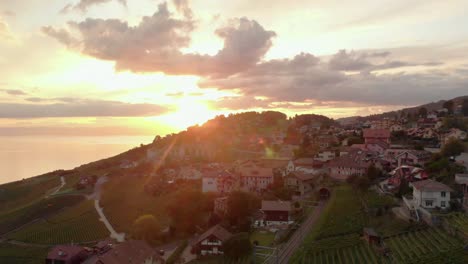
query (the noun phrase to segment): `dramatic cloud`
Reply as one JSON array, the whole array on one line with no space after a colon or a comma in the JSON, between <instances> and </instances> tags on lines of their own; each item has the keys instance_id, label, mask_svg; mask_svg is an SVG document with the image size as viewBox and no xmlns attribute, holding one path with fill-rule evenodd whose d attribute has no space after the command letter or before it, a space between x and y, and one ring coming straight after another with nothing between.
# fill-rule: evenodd
<instances>
[{"instance_id":1,"label":"dramatic cloud","mask_svg":"<svg viewBox=\"0 0 468 264\"><path fill-rule=\"evenodd\" d=\"M69 30L46 27L41 28L43 32L71 48L77 49L82 53L99 59L115 61L117 70L129 70L137 72L163 72L167 74L178 75L225 76L245 70L259 62L272 45L271 39L275 36L274 32L265 30L262 26L255 21L245 18L233 19L228 26L216 30L215 34L224 40L224 47L214 56L191 53L181 53L181 49L189 46L191 40L190 35L195 27L195 23L189 15L179 19L168 10L167 3L158 5L158 10L150 17L144 17L139 25L133 27L122 21L115 19L93 19L89 18L82 22L69 22ZM185 1L176 1L178 8L182 8L184 13L188 13ZM75 31L78 36L73 36ZM80 43L79 47L75 46Z\"/></svg>"},{"instance_id":2,"label":"dramatic cloud","mask_svg":"<svg viewBox=\"0 0 468 264\"><path fill-rule=\"evenodd\" d=\"M262 96L269 99L269 104L276 102L305 102L309 100L319 101L352 102L363 104L396 105L411 105L429 101L439 98L442 91L447 98L464 94L468 85L468 77L457 72L429 70L416 73L379 73L378 70L414 66L421 66L428 67L441 65L432 61L428 63L407 62L388 60L379 64L370 63L366 58L375 57L386 57L390 55L386 53L368 54L348 53L344 50L331 57L329 61L323 61L313 55L303 53L291 59L275 60L260 63L246 71L227 77L202 79L199 83L199 87L238 90L246 96L219 103L235 109L234 105L243 106L242 99L246 99L250 101L252 96ZM344 71L353 71L358 73L352 74L345 74Z\"/></svg>"},{"instance_id":3,"label":"dramatic cloud","mask_svg":"<svg viewBox=\"0 0 468 264\"><path fill-rule=\"evenodd\" d=\"M113 1L114 0L80 0L80 2L75 5L69 4L68 4L59 12L63 13L67 13L73 10L77 10L82 12L86 12L91 6L102 4ZM124 6L126 6L128 1L124 0L116 0Z\"/></svg>"},{"instance_id":4,"label":"dramatic cloud","mask_svg":"<svg viewBox=\"0 0 468 264\"><path fill-rule=\"evenodd\" d=\"M0 92L2 92L6 93L10 95L27 95L27 93L21 90L13 89L0 89Z\"/></svg>"},{"instance_id":5,"label":"dramatic cloud","mask_svg":"<svg viewBox=\"0 0 468 264\"><path fill-rule=\"evenodd\" d=\"M56 103L49 103L45 104L37 103L33 104L15 103L0 103L0 118L35 118L58 117L124 117L147 116L156 116L165 113L168 109L160 105L148 104L132 104L114 101L94 100L90 100L74 98L41 99L37 98L30 98L29 101L36 102L59 101Z\"/></svg>"}]
</instances>

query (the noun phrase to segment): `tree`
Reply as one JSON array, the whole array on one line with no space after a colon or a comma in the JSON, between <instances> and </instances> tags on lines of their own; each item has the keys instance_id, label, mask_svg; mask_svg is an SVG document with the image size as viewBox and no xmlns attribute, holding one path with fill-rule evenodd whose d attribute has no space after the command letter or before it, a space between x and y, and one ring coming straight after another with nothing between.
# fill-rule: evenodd
<instances>
[{"instance_id":1,"label":"tree","mask_svg":"<svg viewBox=\"0 0 468 264\"><path fill-rule=\"evenodd\" d=\"M369 180L370 181L372 182L373 181L379 177L381 176L382 172L373 164L372 164L368 167L366 175Z\"/></svg>"},{"instance_id":2,"label":"tree","mask_svg":"<svg viewBox=\"0 0 468 264\"><path fill-rule=\"evenodd\" d=\"M428 112L426 108L425 107L421 107L420 109L419 107L418 114L420 117L426 117Z\"/></svg>"},{"instance_id":3,"label":"tree","mask_svg":"<svg viewBox=\"0 0 468 264\"><path fill-rule=\"evenodd\" d=\"M131 232L133 238L147 241L149 243L153 243L157 241L161 236L161 226L158 220L152 215L143 215L138 217L133 224Z\"/></svg>"},{"instance_id":4,"label":"tree","mask_svg":"<svg viewBox=\"0 0 468 264\"><path fill-rule=\"evenodd\" d=\"M249 237L248 233L242 232L244 233L239 233L234 235L225 242L223 246L223 250L224 254L227 258L234 259L240 259L247 256L251 253L252 249L252 245L249 239Z\"/></svg>"},{"instance_id":5,"label":"tree","mask_svg":"<svg viewBox=\"0 0 468 264\"><path fill-rule=\"evenodd\" d=\"M442 153L445 157L456 156L460 154L465 150L465 146L464 145L461 141L454 139L453 139L446 143L442 149Z\"/></svg>"},{"instance_id":6,"label":"tree","mask_svg":"<svg viewBox=\"0 0 468 264\"><path fill-rule=\"evenodd\" d=\"M171 200L169 201L166 209L171 219L171 224L178 232L185 233L191 233L195 231L197 226L203 224L204 220L205 213L208 209L208 206L204 203L205 199L203 194L198 190L194 190L189 188L185 188L179 190Z\"/></svg>"},{"instance_id":7,"label":"tree","mask_svg":"<svg viewBox=\"0 0 468 264\"><path fill-rule=\"evenodd\" d=\"M454 110L454 102L451 100L444 102L443 107L443 108L447 109L449 114L453 114Z\"/></svg>"},{"instance_id":8,"label":"tree","mask_svg":"<svg viewBox=\"0 0 468 264\"><path fill-rule=\"evenodd\" d=\"M249 193L240 191L234 191L229 194L227 204L227 216L231 224L240 225L248 221L248 217L252 214L255 209L259 207L259 201L256 197Z\"/></svg>"}]
</instances>

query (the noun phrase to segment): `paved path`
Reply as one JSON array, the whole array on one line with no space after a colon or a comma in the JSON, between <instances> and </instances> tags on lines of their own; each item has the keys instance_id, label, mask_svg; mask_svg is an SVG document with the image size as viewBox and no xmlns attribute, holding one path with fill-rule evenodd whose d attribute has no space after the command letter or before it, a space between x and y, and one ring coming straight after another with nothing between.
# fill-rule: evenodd
<instances>
[{"instance_id":1,"label":"paved path","mask_svg":"<svg viewBox=\"0 0 468 264\"><path fill-rule=\"evenodd\" d=\"M101 176L98 180L95 185L95 188L94 193L89 196L88 195L88 199L94 199L94 205L96 210L100 217L99 221L102 221L110 233L110 237L114 239L118 242L124 242L125 240L125 233L117 233L108 220L103 211L104 208L99 206L101 191L101 186L109 179L105 176Z\"/></svg>"},{"instance_id":2,"label":"paved path","mask_svg":"<svg viewBox=\"0 0 468 264\"><path fill-rule=\"evenodd\" d=\"M269 263L281 264L285 264L289 263L289 260L302 243L305 238L309 233L318 219L326 205L327 202L322 201L316 206L314 210L302 224L299 229L297 229L288 242L279 249L280 251L278 255L279 259L277 262L276 258L272 258Z\"/></svg>"},{"instance_id":3,"label":"paved path","mask_svg":"<svg viewBox=\"0 0 468 264\"><path fill-rule=\"evenodd\" d=\"M51 196L56 194L57 193L65 186L66 182L64 176L62 176L60 177L61 183L61 185L55 190L50 194L47 196Z\"/></svg>"}]
</instances>

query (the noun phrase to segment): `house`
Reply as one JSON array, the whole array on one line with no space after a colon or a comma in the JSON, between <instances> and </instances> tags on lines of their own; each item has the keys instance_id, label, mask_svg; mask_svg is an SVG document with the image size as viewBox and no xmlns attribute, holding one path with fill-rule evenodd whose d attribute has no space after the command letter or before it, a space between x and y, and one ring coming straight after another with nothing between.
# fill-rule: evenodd
<instances>
[{"instance_id":1,"label":"house","mask_svg":"<svg viewBox=\"0 0 468 264\"><path fill-rule=\"evenodd\" d=\"M217 174L211 174L209 175L204 175L202 179L202 191L203 193L212 192L218 192L217 179Z\"/></svg>"},{"instance_id":2,"label":"house","mask_svg":"<svg viewBox=\"0 0 468 264\"><path fill-rule=\"evenodd\" d=\"M402 198L409 209L417 209L421 208L426 209L432 209L436 208L447 209L450 207L449 200L450 202L450 192L454 192L451 188L444 184L430 179L426 179L428 180L417 181L410 184L413 188L413 192L412 196L404 197Z\"/></svg>"},{"instance_id":3,"label":"house","mask_svg":"<svg viewBox=\"0 0 468 264\"><path fill-rule=\"evenodd\" d=\"M428 173L424 169L417 167L407 165L403 165L396 168L388 174L391 176L386 180L380 183L381 189L385 191L394 192L398 191L400 186L403 181L409 183L420 180L424 180L428 178Z\"/></svg>"},{"instance_id":4,"label":"house","mask_svg":"<svg viewBox=\"0 0 468 264\"><path fill-rule=\"evenodd\" d=\"M233 189L237 188L237 180L233 174L225 170L209 169L203 171L202 184L202 192L207 193L205 192L227 193L231 192Z\"/></svg>"},{"instance_id":5,"label":"house","mask_svg":"<svg viewBox=\"0 0 468 264\"><path fill-rule=\"evenodd\" d=\"M363 135L365 142L366 146L368 144L373 144L379 142L384 142L388 144L390 144L390 131L387 129L364 129L363 131Z\"/></svg>"},{"instance_id":6,"label":"house","mask_svg":"<svg viewBox=\"0 0 468 264\"><path fill-rule=\"evenodd\" d=\"M338 180L345 180L353 175L362 176L366 174L367 170L372 163L372 158L371 153L359 150L352 150L349 154L339 157L334 160L330 161L328 165L330 176L331 177Z\"/></svg>"},{"instance_id":7,"label":"house","mask_svg":"<svg viewBox=\"0 0 468 264\"><path fill-rule=\"evenodd\" d=\"M81 246L71 245L60 245L54 247L48 252L45 263L48 264L80 264L89 257L90 253Z\"/></svg>"},{"instance_id":8,"label":"house","mask_svg":"<svg viewBox=\"0 0 468 264\"><path fill-rule=\"evenodd\" d=\"M302 172L317 174L323 171L323 162L316 160L313 158L300 158L298 159L289 161L287 166L286 167L286 175L287 175L292 172L297 171L304 171Z\"/></svg>"},{"instance_id":9,"label":"house","mask_svg":"<svg viewBox=\"0 0 468 264\"><path fill-rule=\"evenodd\" d=\"M181 179L190 180L197 180L201 178L202 177L202 173L198 170L190 166L185 166L187 167L182 167L179 171L177 178Z\"/></svg>"},{"instance_id":10,"label":"house","mask_svg":"<svg viewBox=\"0 0 468 264\"><path fill-rule=\"evenodd\" d=\"M226 241L232 237L231 233L220 225L215 225L202 234L195 240L191 244L192 249L192 253L194 253L200 256L209 255L223 255L223 246Z\"/></svg>"},{"instance_id":11,"label":"house","mask_svg":"<svg viewBox=\"0 0 468 264\"><path fill-rule=\"evenodd\" d=\"M219 197L214 199L214 213L220 216L223 216L227 214L228 208L228 197L226 196L222 197Z\"/></svg>"},{"instance_id":12,"label":"house","mask_svg":"<svg viewBox=\"0 0 468 264\"><path fill-rule=\"evenodd\" d=\"M305 173L301 171L294 171L296 172L291 172L285 179L285 186L291 190L293 190L297 195L301 195L301 196L309 192L313 189L313 182L317 177L317 175L309 173Z\"/></svg>"},{"instance_id":13,"label":"house","mask_svg":"<svg viewBox=\"0 0 468 264\"><path fill-rule=\"evenodd\" d=\"M264 215L263 219L266 225L271 225L288 224L293 223L291 216L292 209L291 202L287 201L267 201L263 200L262 203L261 210Z\"/></svg>"},{"instance_id":14,"label":"house","mask_svg":"<svg viewBox=\"0 0 468 264\"><path fill-rule=\"evenodd\" d=\"M319 161L326 162L332 160L336 157L336 155L334 151L327 150L325 151L320 151L316 156L314 159Z\"/></svg>"},{"instance_id":15,"label":"house","mask_svg":"<svg viewBox=\"0 0 468 264\"><path fill-rule=\"evenodd\" d=\"M266 168L261 166L261 164L253 161L247 161L249 162L244 162L235 167L235 174L239 177L240 181L240 188L246 191L257 191L257 192L265 190L269 185L273 183L274 176L272 168Z\"/></svg>"},{"instance_id":16,"label":"house","mask_svg":"<svg viewBox=\"0 0 468 264\"><path fill-rule=\"evenodd\" d=\"M103 247L104 250L98 252L88 259L82 263L84 264L126 264L130 263L139 264L161 264L165 262L152 247L145 242L140 240L130 240L116 245L111 245L108 247Z\"/></svg>"},{"instance_id":17,"label":"house","mask_svg":"<svg viewBox=\"0 0 468 264\"><path fill-rule=\"evenodd\" d=\"M468 174L456 174L455 177L455 182L458 184L462 186L462 190L463 196L462 201L462 205L466 213L467 211L468 213Z\"/></svg>"},{"instance_id":18,"label":"house","mask_svg":"<svg viewBox=\"0 0 468 264\"><path fill-rule=\"evenodd\" d=\"M464 131L456 128L452 128L448 133L442 135L441 137L441 141L442 145L448 144L447 143L451 140L463 140L467 138L467 132Z\"/></svg>"},{"instance_id":19,"label":"house","mask_svg":"<svg viewBox=\"0 0 468 264\"><path fill-rule=\"evenodd\" d=\"M424 166L425 163L429 161L432 155L430 152L423 150L407 150L395 156L395 159L398 166L407 165L415 166L414 165Z\"/></svg>"}]
</instances>

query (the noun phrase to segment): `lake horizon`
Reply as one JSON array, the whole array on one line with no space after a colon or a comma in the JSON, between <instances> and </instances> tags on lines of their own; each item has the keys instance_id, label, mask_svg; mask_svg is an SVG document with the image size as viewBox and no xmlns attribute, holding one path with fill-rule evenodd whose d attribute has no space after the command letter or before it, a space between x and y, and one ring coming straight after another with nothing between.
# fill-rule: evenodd
<instances>
[{"instance_id":1,"label":"lake horizon","mask_svg":"<svg viewBox=\"0 0 468 264\"><path fill-rule=\"evenodd\" d=\"M144 135L134 136L55 136L51 135L29 136L22 136L0 136L0 184L3 184L37 176L53 171L63 169L71 169L87 163L111 157L143 144L150 144L155 136Z\"/></svg>"}]
</instances>

